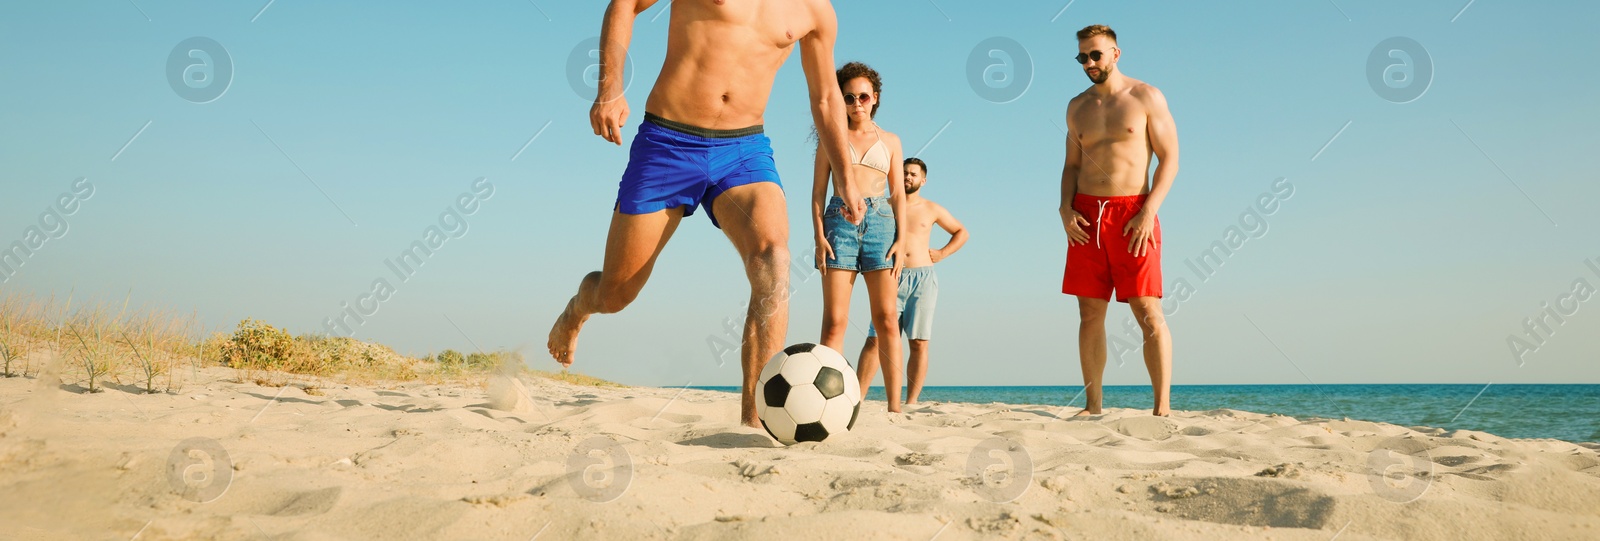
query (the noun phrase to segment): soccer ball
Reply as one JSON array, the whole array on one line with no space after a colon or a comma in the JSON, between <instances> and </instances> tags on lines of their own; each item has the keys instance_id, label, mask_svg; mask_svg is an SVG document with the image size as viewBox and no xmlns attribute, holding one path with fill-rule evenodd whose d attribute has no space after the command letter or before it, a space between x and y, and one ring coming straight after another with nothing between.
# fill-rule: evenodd
<instances>
[{"instance_id":1,"label":"soccer ball","mask_svg":"<svg viewBox=\"0 0 1600 541\"><path fill-rule=\"evenodd\" d=\"M789 347L770 359L761 373L756 389L757 410L763 426L774 439L786 445L804 441L820 442L834 434L846 432L853 427L862 400L857 375L841 354L825 346L803 342Z\"/></svg>"}]
</instances>

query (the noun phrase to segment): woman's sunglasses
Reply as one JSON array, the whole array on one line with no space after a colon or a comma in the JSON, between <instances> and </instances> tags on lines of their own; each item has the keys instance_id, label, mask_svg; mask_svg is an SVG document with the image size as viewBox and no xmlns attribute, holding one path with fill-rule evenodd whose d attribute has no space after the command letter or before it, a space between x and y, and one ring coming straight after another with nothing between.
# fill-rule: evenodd
<instances>
[{"instance_id":1,"label":"woman's sunglasses","mask_svg":"<svg viewBox=\"0 0 1600 541\"><path fill-rule=\"evenodd\" d=\"M1102 51L1097 50L1087 53L1080 53L1074 57L1079 64L1086 64L1089 60L1100 61L1104 54Z\"/></svg>"},{"instance_id":2,"label":"woman's sunglasses","mask_svg":"<svg viewBox=\"0 0 1600 541\"><path fill-rule=\"evenodd\" d=\"M872 102L872 95L868 93L855 94L845 93L843 97L845 103L852 106L859 102L863 104L867 104Z\"/></svg>"}]
</instances>

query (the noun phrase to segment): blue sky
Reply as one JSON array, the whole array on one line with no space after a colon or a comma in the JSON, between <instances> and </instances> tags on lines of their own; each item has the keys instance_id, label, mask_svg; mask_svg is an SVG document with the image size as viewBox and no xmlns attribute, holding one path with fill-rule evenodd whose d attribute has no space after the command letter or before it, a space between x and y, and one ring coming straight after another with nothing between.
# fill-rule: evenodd
<instances>
[{"instance_id":1,"label":"blue sky","mask_svg":"<svg viewBox=\"0 0 1600 541\"><path fill-rule=\"evenodd\" d=\"M939 266L942 289L930 384L1078 384L1075 301L1058 293L1066 245L1056 213L1065 102L1089 84L1074 61L1074 30L1091 23L1111 24L1121 36L1123 72L1161 87L1174 110L1184 160L1163 213L1167 283L1187 277L1195 291L1173 314L1176 383L1600 382L1600 295L1579 305L1536 350L1515 358L1506 342L1530 319L1571 292L1577 279L1599 287L1596 204L1600 193L1585 157L1599 146L1599 42L1584 25L1600 18L1600 6L1575 2L1106 2L991 2L907 1L841 3L837 61L863 60L883 72L885 87L879 121L931 164L927 196L943 203L972 229L968 247ZM599 267L611 202L628 154L590 134L588 100L573 91L568 59L577 44L598 34L604 2L504 1L468 3L214 2L5 3L0 9L0 126L0 248L18 241L80 176L96 190L0 289L193 311L216 330L249 316L308 333L387 277L396 290L355 334L409 352L526 347L534 367L554 367L542 351L547 329L583 274ZM737 354L715 358L707 344L748 295L736 255L723 236L698 214L681 227L640 299L623 314L594 318L581 340L576 370L634 385L737 385ZM765 121L790 200L791 249L808 254L809 114L797 55L781 70ZM226 92L205 103L188 101L168 81L168 58L177 44L196 35L216 41L234 68ZM1370 53L1394 35L1413 39L1433 68L1425 92L1406 104L1386 100L1368 81ZM1006 37L1024 47L1033 73L1013 102L987 101L968 81L968 59L980 41ZM398 282L387 265L481 177L494 190L408 281ZM1186 268L1281 177L1295 190L1207 281ZM634 30L630 141L663 58L667 18L646 12ZM797 273L788 342L814 341L820 325L820 281ZM1136 351L1108 368L1110 385L1148 382ZM851 358L864 336L864 290L846 343Z\"/></svg>"}]
</instances>

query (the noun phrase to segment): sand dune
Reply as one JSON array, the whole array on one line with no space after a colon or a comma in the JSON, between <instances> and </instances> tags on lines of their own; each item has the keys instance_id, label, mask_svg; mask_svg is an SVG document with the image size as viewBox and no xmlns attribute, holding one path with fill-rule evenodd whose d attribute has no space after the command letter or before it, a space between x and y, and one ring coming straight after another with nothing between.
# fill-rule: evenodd
<instances>
[{"instance_id":1,"label":"sand dune","mask_svg":"<svg viewBox=\"0 0 1600 541\"><path fill-rule=\"evenodd\" d=\"M675 389L582 387L543 379L497 379L483 384L363 386L344 385L267 387L234 381L231 370L205 370L179 394L142 395L129 388L84 395L33 379L0 379L0 530L7 539L831 539L1335 539L1600 539L1600 457L1594 447L1551 440L1509 440L1478 432L1403 427L1353 420L1306 420L1238 411L1178 412L1168 420L1125 409L1074 419L1075 408L932 403L890 416L879 401L865 404L856 430L825 442L779 447L762 432L736 426L737 397L723 393Z\"/></svg>"}]
</instances>

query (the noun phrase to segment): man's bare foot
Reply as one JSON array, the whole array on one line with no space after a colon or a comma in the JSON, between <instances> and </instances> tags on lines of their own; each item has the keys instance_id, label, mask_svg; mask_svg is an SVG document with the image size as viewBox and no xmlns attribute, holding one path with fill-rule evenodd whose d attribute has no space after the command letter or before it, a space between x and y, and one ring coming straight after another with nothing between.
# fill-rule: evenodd
<instances>
[{"instance_id":1,"label":"man's bare foot","mask_svg":"<svg viewBox=\"0 0 1600 541\"><path fill-rule=\"evenodd\" d=\"M1095 415L1101 415L1103 411L1095 410L1083 409L1076 413L1073 417L1081 417Z\"/></svg>"},{"instance_id":2,"label":"man's bare foot","mask_svg":"<svg viewBox=\"0 0 1600 541\"><path fill-rule=\"evenodd\" d=\"M750 417L745 419L742 423L743 426L753 428L760 429L764 429L763 425L758 417Z\"/></svg>"},{"instance_id":3,"label":"man's bare foot","mask_svg":"<svg viewBox=\"0 0 1600 541\"><path fill-rule=\"evenodd\" d=\"M564 367L569 367L573 362L577 338L580 331L588 316L574 316L573 308L577 298L573 298L568 304L553 326L549 334L547 345L551 356Z\"/></svg>"},{"instance_id":4,"label":"man's bare foot","mask_svg":"<svg viewBox=\"0 0 1600 541\"><path fill-rule=\"evenodd\" d=\"M1152 415L1159 417L1170 417L1170 409L1155 409L1152 411Z\"/></svg>"}]
</instances>

